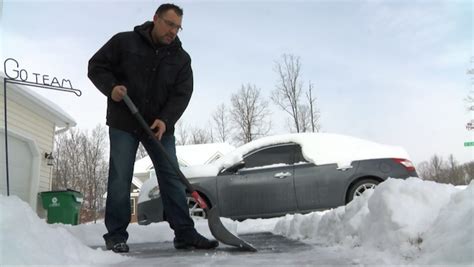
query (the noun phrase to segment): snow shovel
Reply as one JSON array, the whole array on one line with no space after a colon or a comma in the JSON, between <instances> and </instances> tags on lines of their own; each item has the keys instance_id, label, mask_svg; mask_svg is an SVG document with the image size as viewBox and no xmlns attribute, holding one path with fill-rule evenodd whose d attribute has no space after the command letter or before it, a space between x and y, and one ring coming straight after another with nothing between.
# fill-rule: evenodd
<instances>
[{"instance_id":1,"label":"snow shovel","mask_svg":"<svg viewBox=\"0 0 474 267\"><path fill-rule=\"evenodd\" d=\"M126 94L123 99L130 110L141 126L159 149L162 154L170 164L186 187L189 192L199 206L201 208L205 211L208 217L208 224L211 232L217 240L225 244L237 247L244 250L255 252L257 251L253 246L234 235L225 228L221 222L217 205L214 205L210 210L206 203L185 177L177 165L175 165L161 143L156 138L154 134L143 118L134 104Z\"/></svg>"}]
</instances>

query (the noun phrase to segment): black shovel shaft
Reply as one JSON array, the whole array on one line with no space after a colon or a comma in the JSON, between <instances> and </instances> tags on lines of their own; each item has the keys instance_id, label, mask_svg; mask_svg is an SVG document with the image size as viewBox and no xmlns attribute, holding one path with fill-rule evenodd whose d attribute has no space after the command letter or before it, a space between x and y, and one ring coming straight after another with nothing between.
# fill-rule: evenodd
<instances>
[{"instance_id":1,"label":"black shovel shaft","mask_svg":"<svg viewBox=\"0 0 474 267\"><path fill-rule=\"evenodd\" d=\"M139 112L137 108L128 96L129 95L125 95L123 99L133 115L138 121L141 127L145 130L147 134L152 140L159 149L161 153L172 167L186 187L198 204L202 209L208 209L207 204L194 189L190 182L186 179L184 175L179 168L170 157L161 143L156 139L155 135Z\"/></svg>"},{"instance_id":2,"label":"black shovel shaft","mask_svg":"<svg viewBox=\"0 0 474 267\"><path fill-rule=\"evenodd\" d=\"M147 134L159 148L159 149L161 153L170 164L174 170L178 175L186 186L188 190L192 192L194 191L192 186L181 171L174 163L168 154L169 153L165 153L165 149L161 143L157 141L155 135L139 112L137 108L128 96L129 95L125 95L123 99L133 115L138 121L141 127L145 130Z\"/></svg>"}]
</instances>

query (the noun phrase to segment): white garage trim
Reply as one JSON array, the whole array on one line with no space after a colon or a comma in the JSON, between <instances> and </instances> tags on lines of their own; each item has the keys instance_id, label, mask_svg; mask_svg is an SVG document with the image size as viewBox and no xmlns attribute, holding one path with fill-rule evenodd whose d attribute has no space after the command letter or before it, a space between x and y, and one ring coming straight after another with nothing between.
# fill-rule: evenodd
<instances>
[{"instance_id":1,"label":"white garage trim","mask_svg":"<svg viewBox=\"0 0 474 267\"><path fill-rule=\"evenodd\" d=\"M41 162L40 153L38 147L33 137L29 136L28 134L22 133L16 132L18 131L8 129L8 138L15 138L25 142L28 146L31 152L32 156L31 173L30 172L31 181L31 185L29 195L29 200L27 201L35 210L37 203L37 194L39 183L40 174L39 176ZM0 131L6 137L5 133L5 129L2 127ZM1 175L2 179L6 179L6 174L5 173ZM4 155L5 155L5 151L1 151ZM5 160L4 156L2 160ZM11 150L8 151L11 153ZM4 142L4 140L1 141Z\"/></svg>"},{"instance_id":2,"label":"white garage trim","mask_svg":"<svg viewBox=\"0 0 474 267\"><path fill-rule=\"evenodd\" d=\"M76 126L75 120L69 115L65 111L52 101L42 96L38 93L31 89L26 85L21 86L17 84L11 83L7 83L7 96L11 101L15 101L21 104L42 116L44 118L54 122L57 127L72 127ZM4 94L3 82L1 83L2 95ZM3 73L0 73L0 78L4 79L5 77Z\"/></svg>"}]
</instances>

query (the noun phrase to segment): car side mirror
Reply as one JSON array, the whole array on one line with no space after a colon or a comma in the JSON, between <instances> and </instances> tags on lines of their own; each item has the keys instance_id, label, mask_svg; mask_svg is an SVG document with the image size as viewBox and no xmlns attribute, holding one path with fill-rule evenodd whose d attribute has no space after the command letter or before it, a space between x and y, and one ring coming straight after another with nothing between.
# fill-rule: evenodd
<instances>
[{"instance_id":1,"label":"car side mirror","mask_svg":"<svg viewBox=\"0 0 474 267\"><path fill-rule=\"evenodd\" d=\"M235 173L240 169L244 167L245 167L245 162L243 161L241 161L236 164L228 168L224 169L221 173L231 173L231 174Z\"/></svg>"}]
</instances>

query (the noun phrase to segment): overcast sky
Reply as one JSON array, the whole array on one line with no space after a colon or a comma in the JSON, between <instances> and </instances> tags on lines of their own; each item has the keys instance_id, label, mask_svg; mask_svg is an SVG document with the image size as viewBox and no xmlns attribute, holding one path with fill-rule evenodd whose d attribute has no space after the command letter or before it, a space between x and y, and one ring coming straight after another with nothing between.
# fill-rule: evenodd
<instances>
[{"instance_id":1,"label":"overcast sky","mask_svg":"<svg viewBox=\"0 0 474 267\"><path fill-rule=\"evenodd\" d=\"M274 64L285 52L301 57L303 79L306 87L309 80L315 84L323 131L350 135L383 143L404 146L417 164L436 153L444 157L453 154L458 161L465 162L474 159L474 147L464 147L464 141L474 141L474 133L466 131L465 124L474 118L474 112L468 112L464 100L471 87L467 71L473 51L472 39L473 5L471 1L353 1L175 1L184 8L183 30L179 35L184 47L192 56L195 84L193 99L183 117L184 124L196 127L205 127L217 105L224 103L229 106L231 96L244 84L250 83L261 89L264 96L268 98L275 87L277 76L273 70ZM96 51L117 32L130 30L152 17L160 1L40 1L4 0L1 20L2 62L7 58L15 58L22 69L60 79L69 78L74 87L82 90L83 96L40 89L33 89L56 103L77 120L79 129L90 129L105 122L106 99L87 78L87 62ZM271 104L273 112L273 133L286 133L284 114Z\"/></svg>"}]
</instances>

